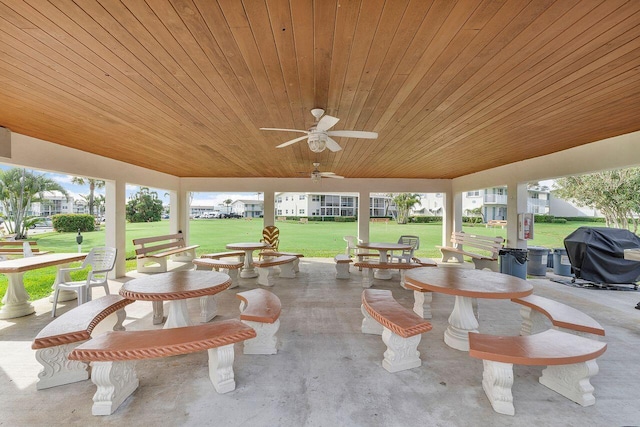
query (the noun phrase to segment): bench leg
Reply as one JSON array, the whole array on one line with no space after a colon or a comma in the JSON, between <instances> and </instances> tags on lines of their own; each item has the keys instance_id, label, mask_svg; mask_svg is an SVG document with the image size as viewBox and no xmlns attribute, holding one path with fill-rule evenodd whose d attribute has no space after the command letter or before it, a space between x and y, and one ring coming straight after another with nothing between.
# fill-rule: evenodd
<instances>
[{"instance_id":1,"label":"bench leg","mask_svg":"<svg viewBox=\"0 0 640 427\"><path fill-rule=\"evenodd\" d=\"M44 368L38 375L39 380L35 386L39 390L80 381L89 379L88 363L68 359L68 355L82 342L76 342L37 350L35 355L36 359Z\"/></svg>"},{"instance_id":2,"label":"bench leg","mask_svg":"<svg viewBox=\"0 0 640 427\"><path fill-rule=\"evenodd\" d=\"M476 269L482 270L487 269L494 272L500 272L499 267L498 261L497 260L493 260L475 259L475 258L471 260L473 260L475 268Z\"/></svg>"},{"instance_id":3,"label":"bench leg","mask_svg":"<svg viewBox=\"0 0 640 427\"><path fill-rule=\"evenodd\" d=\"M113 328L114 331L124 331L125 329L126 328L122 325L126 319L126 313L124 309L121 309L116 311L117 320Z\"/></svg>"},{"instance_id":4,"label":"bench leg","mask_svg":"<svg viewBox=\"0 0 640 427\"><path fill-rule=\"evenodd\" d=\"M233 368L234 354L234 344L229 344L221 347L213 348L208 349L209 363L209 375L212 383L217 392L221 394L235 390L235 384Z\"/></svg>"},{"instance_id":5,"label":"bench leg","mask_svg":"<svg viewBox=\"0 0 640 427\"><path fill-rule=\"evenodd\" d=\"M232 283L229 288L230 289L235 288L239 286L238 277L238 269L223 269L223 273L228 274L231 279L232 279Z\"/></svg>"},{"instance_id":6,"label":"bench leg","mask_svg":"<svg viewBox=\"0 0 640 427\"><path fill-rule=\"evenodd\" d=\"M274 285L275 275L275 271L273 267L268 267L264 268L262 267L257 268L258 274L258 278L257 280L260 285L264 286L268 286L270 287Z\"/></svg>"},{"instance_id":7,"label":"bench leg","mask_svg":"<svg viewBox=\"0 0 640 427\"><path fill-rule=\"evenodd\" d=\"M155 325L160 324L162 324L164 320L163 301L152 301L153 313L153 319L152 323Z\"/></svg>"},{"instance_id":8,"label":"bench leg","mask_svg":"<svg viewBox=\"0 0 640 427\"><path fill-rule=\"evenodd\" d=\"M420 352L416 350L420 342L421 338L420 334L408 338L404 338L394 333L385 327L382 334L382 341L387 345L387 349L384 353L384 358L381 365L388 371L392 373L421 366Z\"/></svg>"},{"instance_id":9,"label":"bench leg","mask_svg":"<svg viewBox=\"0 0 640 427\"><path fill-rule=\"evenodd\" d=\"M293 268L294 272L298 273L299 271L299 258L295 257L297 258L293 261Z\"/></svg>"},{"instance_id":10,"label":"bench leg","mask_svg":"<svg viewBox=\"0 0 640 427\"><path fill-rule=\"evenodd\" d=\"M336 263L336 279L350 279L349 268L349 263Z\"/></svg>"},{"instance_id":11,"label":"bench leg","mask_svg":"<svg viewBox=\"0 0 640 427\"><path fill-rule=\"evenodd\" d=\"M515 410L513 404L513 398L511 389L514 381L513 370L513 365L509 363L497 362L487 360L483 360L484 367L482 385L486 395L495 411L502 414L509 415L515 415Z\"/></svg>"},{"instance_id":12,"label":"bench leg","mask_svg":"<svg viewBox=\"0 0 640 427\"><path fill-rule=\"evenodd\" d=\"M276 334L280 325L279 318L273 323L266 323L242 320L242 322L253 328L256 331L257 337L250 339L244 341L244 354L260 354L264 355L275 354L277 353L277 339Z\"/></svg>"},{"instance_id":13,"label":"bench leg","mask_svg":"<svg viewBox=\"0 0 640 427\"><path fill-rule=\"evenodd\" d=\"M402 269L400 269L400 284L403 289L407 289L405 285L405 274L406 270Z\"/></svg>"},{"instance_id":14,"label":"bench leg","mask_svg":"<svg viewBox=\"0 0 640 427\"><path fill-rule=\"evenodd\" d=\"M373 285L374 273L374 269L370 268L365 268L363 269L362 278L362 287L365 288L369 288Z\"/></svg>"},{"instance_id":15,"label":"bench leg","mask_svg":"<svg viewBox=\"0 0 640 427\"><path fill-rule=\"evenodd\" d=\"M589 406L595 404L595 398L593 395L594 388L590 382L590 378L596 375L600 371L595 360L590 360L583 363L572 364L568 365L549 366L543 370L539 382L552 390L577 403L583 406Z\"/></svg>"},{"instance_id":16,"label":"bench leg","mask_svg":"<svg viewBox=\"0 0 640 427\"><path fill-rule=\"evenodd\" d=\"M362 333L378 335L382 335L383 331L383 326L371 317L364 307L364 305L361 305L361 311L364 317L362 322L361 329Z\"/></svg>"},{"instance_id":17,"label":"bench leg","mask_svg":"<svg viewBox=\"0 0 640 427\"><path fill-rule=\"evenodd\" d=\"M170 258L172 261L181 262L191 262L194 258L195 260L196 256L195 249L190 249L190 250L182 252L183 253L171 255Z\"/></svg>"},{"instance_id":18,"label":"bench leg","mask_svg":"<svg viewBox=\"0 0 640 427\"><path fill-rule=\"evenodd\" d=\"M538 312L533 310L529 307L524 306L520 308L520 313L522 317L522 322L521 326L520 335L523 336L535 334L543 331L548 329L545 320L545 316Z\"/></svg>"},{"instance_id":19,"label":"bench leg","mask_svg":"<svg viewBox=\"0 0 640 427\"><path fill-rule=\"evenodd\" d=\"M464 256L461 254L456 252L452 252L444 249L440 249L442 256L441 262L444 263L451 262L452 258L456 261L452 261L462 264L464 263Z\"/></svg>"},{"instance_id":20,"label":"bench leg","mask_svg":"<svg viewBox=\"0 0 640 427\"><path fill-rule=\"evenodd\" d=\"M425 319L432 319L431 304L433 296L433 292L428 292L414 291L414 304L413 311L419 316Z\"/></svg>"},{"instance_id":21,"label":"bench leg","mask_svg":"<svg viewBox=\"0 0 640 427\"><path fill-rule=\"evenodd\" d=\"M207 295L199 298L200 310L200 323L207 323L217 315L217 301L214 295Z\"/></svg>"},{"instance_id":22,"label":"bench leg","mask_svg":"<svg viewBox=\"0 0 640 427\"><path fill-rule=\"evenodd\" d=\"M282 278L295 278L295 272L294 265L293 261L288 263L280 265L280 272L279 277Z\"/></svg>"},{"instance_id":23,"label":"bench leg","mask_svg":"<svg viewBox=\"0 0 640 427\"><path fill-rule=\"evenodd\" d=\"M92 409L92 415L111 415L137 388L139 383L134 366L134 362L130 361L110 361L108 362L92 362L92 382L97 386L97 390L93 398L94 403Z\"/></svg>"},{"instance_id":24,"label":"bench leg","mask_svg":"<svg viewBox=\"0 0 640 427\"><path fill-rule=\"evenodd\" d=\"M167 272L167 262L166 258L138 258L137 261L137 271L141 273L160 273Z\"/></svg>"}]
</instances>

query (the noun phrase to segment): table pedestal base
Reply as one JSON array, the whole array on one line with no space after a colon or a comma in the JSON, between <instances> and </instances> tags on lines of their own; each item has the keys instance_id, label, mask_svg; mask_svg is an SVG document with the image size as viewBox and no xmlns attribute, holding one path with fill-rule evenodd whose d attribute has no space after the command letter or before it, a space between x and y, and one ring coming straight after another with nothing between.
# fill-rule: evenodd
<instances>
[{"instance_id":1,"label":"table pedestal base","mask_svg":"<svg viewBox=\"0 0 640 427\"><path fill-rule=\"evenodd\" d=\"M20 317L32 314L36 311L33 306L29 303L29 296L24 287L22 279L23 273L11 273L6 275L8 279L8 285L6 293L2 300L3 306L0 310L0 319L6 319Z\"/></svg>"},{"instance_id":2,"label":"table pedestal base","mask_svg":"<svg viewBox=\"0 0 640 427\"><path fill-rule=\"evenodd\" d=\"M384 280L389 280L392 278L392 274L391 270L385 269L376 269L374 273L374 278Z\"/></svg>"},{"instance_id":3,"label":"table pedestal base","mask_svg":"<svg viewBox=\"0 0 640 427\"><path fill-rule=\"evenodd\" d=\"M448 346L461 351L469 351L469 346L468 333L478 333L478 322L473 313L472 298L461 296L456 296L455 301L454 308L449 318L449 325L444 334L444 341Z\"/></svg>"},{"instance_id":4,"label":"table pedestal base","mask_svg":"<svg viewBox=\"0 0 640 427\"><path fill-rule=\"evenodd\" d=\"M187 300L183 299L181 300L173 300L168 302L169 310L165 324L163 328L164 329L180 327L193 326L193 323L192 323L188 313Z\"/></svg>"}]
</instances>

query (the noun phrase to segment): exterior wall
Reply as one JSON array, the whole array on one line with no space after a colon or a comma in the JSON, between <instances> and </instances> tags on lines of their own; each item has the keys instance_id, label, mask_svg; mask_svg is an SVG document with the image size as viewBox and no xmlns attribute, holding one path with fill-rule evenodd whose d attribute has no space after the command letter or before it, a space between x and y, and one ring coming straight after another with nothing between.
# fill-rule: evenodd
<instances>
[{"instance_id":1,"label":"exterior wall","mask_svg":"<svg viewBox=\"0 0 640 427\"><path fill-rule=\"evenodd\" d=\"M285 193L277 193L275 200L275 216L323 217L327 216L331 217L348 216L356 217L358 210L358 195L353 193L340 194L322 193L306 193L289 192ZM389 200L388 196L374 194L370 196L369 206L370 217L384 216Z\"/></svg>"}]
</instances>

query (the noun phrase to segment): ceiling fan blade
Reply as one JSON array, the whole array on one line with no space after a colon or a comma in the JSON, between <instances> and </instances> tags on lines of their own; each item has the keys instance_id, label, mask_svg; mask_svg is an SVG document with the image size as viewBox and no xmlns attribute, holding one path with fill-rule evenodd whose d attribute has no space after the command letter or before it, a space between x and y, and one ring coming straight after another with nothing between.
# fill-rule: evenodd
<instances>
[{"instance_id":1,"label":"ceiling fan blade","mask_svg":"<svg viewBox=\"0 0 640 427\"><path fill-rule=\"evenodd\" d=\"M327 137L326 144L326 149L327 147L330 151L335 152L339 151L342 149L338 143L336 141L329 137Z\"/></svg>"},{"instance_id":2,"label":"ceiling fan blade","mask_svg":"<svg viewBox=\"0 0 640 427\"><path fill-rule=\"evenodd\" d=\"M339 122L340 119L337 118L332 116L326 115L324 115L319 121L316 126L316 129L321 131L325 131L329 129Z\"/></svg>"},{"instance_id":3,"label":"ceiling fan blade","mask_svg":"<svg viewBox=\"0 0 640 427\"><path fill-rule=\"evenodd\" d=\"M342 179L345 177L337 175L335 173L329 172L322 172L321 175L324 178L333 178Z\"/></svg>"},{"instance_id":4,"label":"ceiling fan blade","mask_svg":"<svg viewBox=\"0 0 640 427\"><path fill-rule=\"evenodd\" d=\"M359 131L340 130L336 131L330 131L326 133L330 136L358 138L365 139L376 139L378 136L378 132Z\"/></svg>"},{"instance_id":5,"label":"ceiling fan blade","mask_svg":"<svg viewBox=\"0 0 640 427\"><path fill-rule=\"evenodd\" d=\"M290 129L272 128L260 128L260 130L276 131L295 132L309 134L309 132L304 130Z\"/></svg>"},{"instance_id":6,"label":"ceiling fan blade","mask_svg":"<svg viewBox=\"0 0 640 427\"><path fill-rule=\"evenodd\" d=\"M299 141L301 141L308 138L308 137L306 134L305 136L299 137L288 141L277 146L275 147L278 148L282 148L295 143Z\"/></svg>"}]
</instances>

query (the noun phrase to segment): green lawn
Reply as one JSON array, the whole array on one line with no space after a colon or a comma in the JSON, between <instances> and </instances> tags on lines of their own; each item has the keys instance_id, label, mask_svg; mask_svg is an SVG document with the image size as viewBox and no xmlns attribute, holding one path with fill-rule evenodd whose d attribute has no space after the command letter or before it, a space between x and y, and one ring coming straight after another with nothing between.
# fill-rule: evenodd
<instances>
[{"instance_id":1,"label":"green lawn","mask_svg":"<svg viewBox=\"0 0 640 427\"><path fill-rule=\"evenodd\" d=\"M357 235L357 223L329 222L319 222L311 221L306 224L290 221L284 222L280 221L275 224L280 230L280 251L299 252L311 257L332 257L338 253L343 253L346 244L341 237L347 235ZM190 224L190 244L200 244L198 254L224 251L227 243L260 241L263 226L261 219L248 220L234 219L212 219L210 220L193 220ZM401 234L420 236L420 248L417 252L418 257L439 257L439 252L434 246L441 244L442 224L410 224L402 225L391 223L370 223L370 241L395 242ZM535 225L535 239L528 242L529 246L541 246L549 248L564 247L562 240L579 226L596 226L596 223L569 222L565 224L551 224L541 223ZM127 271L135 269L134 250L132 242L134 238L169 234L169 221L162 222L127 224L126 237ZM24 280L26 288L32 299L39 299L49 294L55 277L55 266L25 273ZM75 233L58 233L54 232L34 235L29 238L37 241L40 249L56 252L74 252L78 250ZM83 233L82 249L84 253L94 246L105 245L105 230ZM498 228L488 228L481 225L475 227L463 226L464 231L485 235L506 237L506 230ZM7 282L6 276L0 275L0 295L5 295ZM76 281L84 275L80 273L72 276Z\"/></svg>"}]
</instances>

